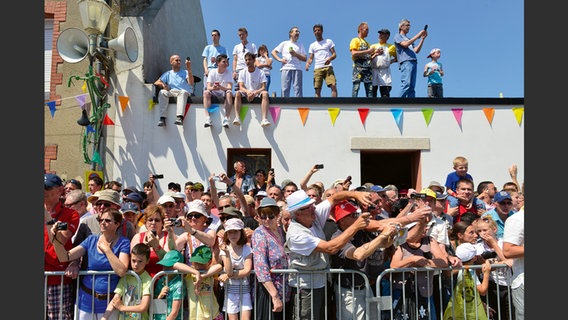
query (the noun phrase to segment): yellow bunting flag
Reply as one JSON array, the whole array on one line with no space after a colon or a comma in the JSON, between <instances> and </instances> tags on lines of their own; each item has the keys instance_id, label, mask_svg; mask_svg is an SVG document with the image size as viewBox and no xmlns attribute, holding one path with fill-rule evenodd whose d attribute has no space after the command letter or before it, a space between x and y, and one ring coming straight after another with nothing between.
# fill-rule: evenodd
<instances>
[{"instance_id":1,"label":"yellow bunting flag","mask_svg":"<svg viewBox=\"0 0 568 320\"><path fill-rule=\"evenodd\" d=\"M87 85L85 80L84 82L81 88L82 88L82 90L85 94L87 91Z\"/></svg>"},{"instance_id":2,"label":"yellow bunting flag","mask_svg":"<svg viewBox=\"0 0 568 320\"><path fill-rule=\"evenodd\" d=\"M340 108L328 108L328 111L331 119L332 125L334 125L337 118L339 114L340 110Z\"/></svg>"},{"instance_id":3,"label":"yellow bunting flag","mask_svg":"<svg viewBox=\"0 0 568 320\"><path fill-rule=\"evenodd\" d=\"M309 113L309 108L298 108L303 125L305 126L306 121Z\"/></svg>"},{"instance_id":4,"label":"yellow bunting flag","mask_svg":"<svg viewBox=\"0 0 568 320\"><path fill-rule=\"evenodd\" d=\"M152 100L154 99L149 99L148 103L149 107L148 105L148 110L152 110L155 104L157 104Z\"/></svg>"},{"instance_id":5,"label":"yellow bunting flag","mask_svg":"<svg viewBox=\"0 0 568 320\"><path fill-rule=\"evenodd\" d=\"M121 107L123 113L124 112L127 106L129 101L129 97L125 96L118 96Z\"/></svg>"},{"instance_id":6,"label":"yellow bunting flag","mask_svg":"<svg viewBox=\"0 0 568 320\"><path fill-rule=\"evenodd\" d=\"M483 111L490 125L492 124L492 122L494 115L494 108L483 108Z\"/></svg>"},{"instance_id":7,"label":"yellow bunting flag","mask_svg":"<svg viewBox=\"0 0 568 320\"><path fill-rule=\"evenodd\" d=\"M521 124L524 111L524 108L522 107L518 107L520 108L512 108L512 110L514 114L518 124L520 125Z\"/></svg>"},{"instance_id":8,"label":"yellow bunting flag","mask_svg":"<svg viewBox=\"0 0 568 320\"><path fill-rule=\"evenodd\" d=\"M428 127L430 123L433 115L434 109L432 108L426 108L422 109L423 116L427 125Z\"/></svg>"}]
</instances>

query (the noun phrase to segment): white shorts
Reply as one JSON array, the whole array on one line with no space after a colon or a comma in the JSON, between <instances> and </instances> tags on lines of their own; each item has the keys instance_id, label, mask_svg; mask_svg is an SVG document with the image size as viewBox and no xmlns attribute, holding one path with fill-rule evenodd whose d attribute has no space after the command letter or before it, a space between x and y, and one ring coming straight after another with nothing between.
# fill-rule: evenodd
<instances>
[{"instance_id":1,"label":"white shorts","mask_svg":"<svg viewBox=\"0 0 568 320\"><path fill-rule=\"evenodd\" d=\"M234 293L230 293L226 294L226 298L223 307L223 311L229 314L234 314L239 313L242 306L242 310L252 310L251 294L247 292L247 293L240 294Z\"/></svg>"}]
</instances>

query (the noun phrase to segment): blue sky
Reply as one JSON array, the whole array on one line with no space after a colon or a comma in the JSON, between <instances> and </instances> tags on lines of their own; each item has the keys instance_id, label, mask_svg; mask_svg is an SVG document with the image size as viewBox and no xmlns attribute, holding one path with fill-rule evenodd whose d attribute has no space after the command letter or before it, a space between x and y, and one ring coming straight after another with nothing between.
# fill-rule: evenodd
<instances>
[{"instance_id":1,"label":"blue sky","mask_svg":"<svg viewBox=\"0 0 568 320\"><path fill-rule=\"evenodd\" d=\"M201 0L208 43L211 43L210 31L217 28L221 33L220 43L231 53L234 46L239 43L237 28L246 27L249 33L248 40L258 45L265 43L270 51L282 41L288 39L288 30L296 25L301 32L299 40L307 51L310 43L315 40L312 30L313 24L320 23L324 26L324 37L332 39L336 45L337 57L333 62L338 86L338 97L351 97L351 59L349 49L349 40L357 36L357 25L363 21L368 22L370 31L366 40L372 44L378 42L378 29L387 28L391 33L388 43L393 43L394 36L398 31L398 24L403 17L411 21L409 36L413 36L427 24L429 34L418 56L418 78L416 88L416 97L426 97L427 82L422 73L424 66L430 59L425 58L432 48L440 48L445 75L443 79L445 97L499 97L500 93L505 97L524 97L524 2L516 0L480 0L470 1L462 0L404 1L405 5L395 1L361 1L353 3L345 0L314 1L308 0L265 1L251 0L243 2L207 1ZM303 74L303 97L314 97L313 68ZM280 97L280 63L274 60L270 92L276 91ZM400 73L396 62L391 68L393 79L392 97L398 96L400 85ZM322 90L322 97L330 97L330 89L325 86ZM364 97L364 90L361 86L359 97Z\"/></svg>"}]
</instances>

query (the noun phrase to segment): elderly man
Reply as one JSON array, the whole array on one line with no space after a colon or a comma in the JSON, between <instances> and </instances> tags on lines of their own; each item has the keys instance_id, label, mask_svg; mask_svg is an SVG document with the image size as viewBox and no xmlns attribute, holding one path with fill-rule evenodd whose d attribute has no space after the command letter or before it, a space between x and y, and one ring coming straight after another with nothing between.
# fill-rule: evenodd
<instances>
[{"instance_id":1,"label":"elderly man","mask_svg":"<svg viewBox=\"0 0 568 320\"><path fill-rule=\"evenodd\" d=\"M305 191L300 189L296 191L287 197L288 211L293 217L286 234L286 245L289 252L290 263L289 267L300 271L299 275L290 277L290 284L293 289L293 295L299 295L299 303L295 304L293 312L295 320L306 319L323 319L325 314L325 295L327 276L324 270L330 268L330 255L337 253L353 236L357 231L367 227L370 219L370 213L363 214L339 236L329 241L325 241L324 225L331 212L332 206L343 200L354 198L360 203L370 205L370 194L366 192L348 191L339 192L326 199L316 206L314 204L315 200L307 195ZM319 269L322 273L310 273ZM303 270L311 272L302 274Z\"/></svg>"}]
</instances>

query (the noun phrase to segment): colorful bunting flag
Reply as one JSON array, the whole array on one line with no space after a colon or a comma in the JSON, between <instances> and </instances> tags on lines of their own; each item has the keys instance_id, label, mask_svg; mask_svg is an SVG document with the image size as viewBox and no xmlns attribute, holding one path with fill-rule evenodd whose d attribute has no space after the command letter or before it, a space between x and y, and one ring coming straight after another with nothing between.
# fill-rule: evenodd
<instances>
[{"instance_id":1,"label":"colorful bunting flag","mask_svg":"<svg viewBox=\"0 0 568 320\"><path fill-rule=\"evenodd\" d=\"M310 109L308 108L298 108L298 112L300 113L301 121L302 119L302 123L305 127L305 125L307 118Z\"/></svg>"},{"instance_id":2,"label":"colorful bunting flag","mask_svg":"<svg viewBox=\"0 0 568 320\"><path fill-rule=\"evenodd\" d=\"M75 97L76 100L79 104L82 110L83 108L84 110L84 107L86 99L86 94L81 94L83 95L79 95Z\"/></svg>"},{"instance_id":3,"label":"colorful bunting flag","mask_svg":"<svg viewBox=\"0 0 568 320\"><path fill-rule=\"evenodd\" d=\"M112 120L108 115L109 114L105 114L105 116L103 120L103 125L115 125L115 124Z\"/></svg>"},{"instance_id":4,"label":"colorful bunting flag","mask_svg":"<svg viewBox=\"0 0 568 320\"><path fill-rule=\"evenodd\" d=\"M82 90L85 94L87 91L87 85L85 80L84 82L81 88L82 88Z\"/></svg>"},{"instance_id":5,"label":"colorful bunting flag","mask_svg":"<svg viewBox=\"0 0 568 320\"><path fill-rule=\"evenodd\" d=\"M520 127L521 124L524 111L524 107L518 107L516 108L512 108L512 110L515 116L517 122Z\"/></svg>"},{"instance_id":6,"label":"colorful bunting flag","mask_svg":"<svg viewBox=\"0 0 568 320\"><path fill-rule=\"evenodd\" d=\"M461 108L453 108L451 109L456 120L457 121L460 128L462 127L462 121L463 109Z\"/></svg>"},{"instance_id":7,"label":"colorful bunting flag","mask_svg":"<svg viewBox=\"0 0 568 320\"><path fill-rule=\"evenodd\" d=\"M98 152L99 151L95 151L91 160L91 162L99 164L102 168L103 164L103 163Z\"/></svg>"},{"instance_id":8,"label":"colorful bunting flag","mask_svg":"<svg viewBox=\"0 0 568 320\"><path fill-rule=\"evenodd\" d=\"M90 124L89 124L86 129L87 131L87 133L95 133L96 131L92 125Z\"/></svg>"},{"instance_id":9,"label":"colorful bunting flag","mask_svg":"<svg viewBox=\"0 0 568 320\"><path fill-rule=\"evenodd\" d=\"M217 104L213 104L208 108L208 112L211 113L215 112L219 110L219 105Z\"/></svg>"},{"instance_id":10,"label":"colorful bunting flag","mask_svg":"<svg viewBox=\"0 0 568 320\"><path fill-rule=\"evenodd\" d=\"M190 107L190 103L186 103L183 116L184 116L184 120L185 118L187 113Z\"/></svg>"},{"instance_id":11,"label":"colorful bunting flag","mask_svg":"<svg viewBox=\"0 0 568 320\"><path fill-rule=\"evenodd\" d=\"M278 120L280 114L281 108L279 107L269 107L269 110L273 121L275 124Z\"/></svg>"},{"instance_id":12,"label":"colorful bunting flag","mask_svg":"<svg viewBox=\"0 0 568 320\"><path fill-rule=\"evenodd\" d=\"M328 110L331 120L333 127L334 125L336 120L339 114L340 110L340 108L328 108Z\"/></svg>"},{"instance_id":13,"label":"colorful bunting flag","mask_svg":"<svg viewBox=\"0 0 568 320\"><path fill-rule=\"evenodd\" d=\"M423 116L427 125L428 126L429 126L434 110L433 108L426 108L422 109Z\"/></svg>"},{"instance_id":14,"label":"colorful bunting flag","mask_svg":"<svg viewBox=\"0 0 568 320\"><path fill-rule=\"evenodd\" d=\"M124 112L127 106L129 101L129 97L125 96L118 96L121 107L123 113Z\"/></svg>"},{"instance_id":15,"label":"colorful bunting flag","mask_svg":"<svg viewBox=\"0 0 568 320\"><path fill-rule=\"evenodd\" d=\"M50 101L48 102L47 103L47 104L49 108L52 118L53 118L56 110L56 102L54 101Z\"/></svg>"},{"instance_id":16,"label":"colorful bunting flag","mask_svg":"<svg viewBox=\"0 0 568 320\"><path fill-rule=\"evenodd\" d=\"M370 109L368 108L358 108L358 111L361 122L364 127L365 125L366 119L369 113Z\"/></svg>"},{"instance_id":17,"label":"colorful bunting flag","mask_svg":"<svg viewBox=\"0 0 568 320\"><path fill-rule=\"evenodd\" d=\"M398 108L394 108L390 110L393 116L398 127L400 128L401 122L402 120L403 110Z\"/></svg>"},{"instance_id":18,"label":"colorful bunting flag","mask_svg":"<svg viewBox=\"0 0 568 320\"><path fill-rule=\"evenodd\" d=\"M153 109L154 105L156 104L153 99L149 99L148 104L149 105L148 109L149 111Z\"/></svg>"},{"instance_id":19,"label":"colorful bunting flag","mask_svg":"<svg viewBox=\"0 0 568 320\"><path fill-rule=\"evenodd\" d=\"M240 110L239 115L238 114L241 123L243 123L245 119L249 109L249 106L243 105Z\"/></svg>"},{"instance_id":20,"label":"colorful bunting flag","mask_svg":"<svg viewBox=\"0 0 568 320\"><path fill-rule=\"evenodd\" d=\"M492 125L492 121L494 116L494 108L484 108L482 109L484 113L486 118L488 121L490 125Z\"/></svg>"}]
</instances>

